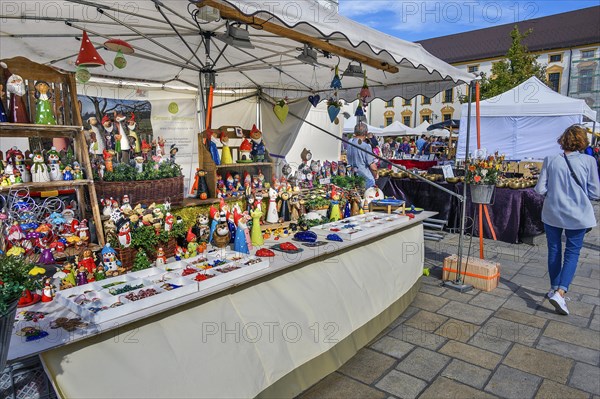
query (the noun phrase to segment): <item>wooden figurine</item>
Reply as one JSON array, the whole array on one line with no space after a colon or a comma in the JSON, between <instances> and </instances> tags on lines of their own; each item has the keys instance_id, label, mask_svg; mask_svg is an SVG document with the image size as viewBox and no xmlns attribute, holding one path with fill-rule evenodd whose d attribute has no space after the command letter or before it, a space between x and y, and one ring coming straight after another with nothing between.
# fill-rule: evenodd
<instances>
[{"instance_id":1,"label":"wooden figurine","mask_svg":"<svg viewBox=\"0 0 600 399\"><path fill-rule=\"evenodd\" d=\"M127 164L129 163L131 147L129 138L128 134L128 130L126 122L126 116L122 112L116 113L115 111L115 122L120 142L118 145L120 151L117 151L117 157L120 162Z\"/></svg>"},{"instance_id":2,"label":"wooden figurine","mask_svg":"<svg viewBox=\"0 0 600 399\"><path fill-rule=\"evenodd\" d=\"M135 131L137 124L135 120L135 116L132 111L130 118L127 123L128 134L129 136L130 146L132 149L134 154L136 155L141 153L141 144L138 136Z\"/></svg>"},{"instance_id":3,"label":"wooden figurine","mask_svg":"<svg viewBox=\"0 0 600 399\"><path fill-rule=\"evenodd\" d=\"M106 141L100 127L98 119L94 115L86 120L90 126L90 131L89 135L90 141L89 153L97 159L101 159L105 146Z\"/></svg>"},{"instance_id":4,"label":"wooden figurine","mask_svg":"<svg viewBox=\"0 0 600 399\"><path fill-rule=\"evenodd\" d=\"M103 138L105 142L105 150L110 150L115 151L115 136L114 138L115 130L112 121L108 115L104 115L101 122L103 130Z\"/></svg>"}]
</instances>

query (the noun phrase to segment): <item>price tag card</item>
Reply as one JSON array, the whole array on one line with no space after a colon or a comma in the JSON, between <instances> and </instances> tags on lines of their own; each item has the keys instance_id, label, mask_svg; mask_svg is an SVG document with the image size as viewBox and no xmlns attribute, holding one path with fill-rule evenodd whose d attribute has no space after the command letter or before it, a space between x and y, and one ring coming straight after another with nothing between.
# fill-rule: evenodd
<instances>
[{"instance_id":1,"label":"price tag card","mask_svg":"<svg viewBox=\"0 0 600 399\"><path fill-rule=\"evenodd\" d=\"M452 165L444 165L440 168L442 168L443 175L445 179L447 178L451 178L455 177L453 172Z\"/></svg>"},{"instance_id":2,"label":"price tag card","mask_svg":"<svg viewBox=\"0 0 600 399\"><path fill-rule=\"evenodd\" d=\"M331 183L331 179L329 178L321 178L323 179L319 179L320 184L323 185L329 184Z\"/></svg>"}]
</instances>

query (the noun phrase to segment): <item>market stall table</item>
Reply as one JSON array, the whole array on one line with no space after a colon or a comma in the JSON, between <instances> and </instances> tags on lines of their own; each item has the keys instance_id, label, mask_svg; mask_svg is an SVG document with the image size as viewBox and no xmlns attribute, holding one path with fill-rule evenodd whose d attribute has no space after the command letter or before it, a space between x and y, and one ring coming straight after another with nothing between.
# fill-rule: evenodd
<instances>
[{"instance_id":1,"label":"market stall table","mask_svg":"<svg viewBox=\"0 0 600 399\"><path fill-rule=\"evenodd\" d=\"M488 207L492 223L498 240L510 243L516 243L523 242L525 238L536 236L544 232L543 224L541 220L541 213L543 202L543 197L535 192L533 188L515 190L507 188L496 188L492 203ZM403 199L407 201L407 206L412 205L437 212L437 219L448 220L448 229L458 229L460 225L460 204L457 198L419 180L382 177L377 181L377 185L381 188L385 195ZM473 234L478 236L479 215L470 199L470 191L466 190L468 199L466 213L467 218L474 218L475 222ZM459 194L463 192L463 183L452 184L444 182L437 183ZM484 219L484 238L492 238L491 230ZM468 220L466 233L471 233L471 224Z\"/></svg>"},{"instance_id":2,"label":"market stall table","mask_svg":"<svg viewBox=\"0 0 600 399\"><path fill-rule=\"evenodd\" d=\"M410 159L389 159L388 161L394 164L403 166L407 169L411 169L428 170L429 168L437 166L438 162L434 160L432 161L425 161Z\"/></svg>"},{"instance_id":3,"label":"market stall table","mask_svg":"<svg viewBox=\"0 0 600 399\"><path fill-rule=\"evenodd\" d=\"M9 356L9 362L40 354L46 370L61 397L215 397L294 396L343 364L401 314L416 295L423 266L423 220L435 214L425 211L413 219L388 229L343 242L330 242L321 247L311 248L294 243L305 250L299 254L278 254L266 269L133 313L70 333L48 327L56 316L77 317L54 301L47 305L37 304L28 309L50 312L43 320L38 322L50 335L44 339L30 342L13 334ZM20 321L14 327L18 329L35 323Z\"/></svg>"}]
</instances>

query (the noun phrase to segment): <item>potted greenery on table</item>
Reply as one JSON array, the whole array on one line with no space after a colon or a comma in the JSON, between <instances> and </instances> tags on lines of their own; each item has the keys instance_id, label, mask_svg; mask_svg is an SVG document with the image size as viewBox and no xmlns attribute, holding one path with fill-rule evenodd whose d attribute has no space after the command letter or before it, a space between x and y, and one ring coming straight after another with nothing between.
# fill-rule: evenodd
<instances>
[{"instance_id":1,"label":"potted greenery on table","mask_svg":"<svg viewBox=\"0 0 600 399\"><path fill-rule=\"evenodd\" d=\"M7 256L3 254L0 257L0 371L3 370L6 362L18 302L22 295L24 290L30 288L32 281L28 275L33 265L27 259L21 256Z\"/></svg>"}]
</instances>

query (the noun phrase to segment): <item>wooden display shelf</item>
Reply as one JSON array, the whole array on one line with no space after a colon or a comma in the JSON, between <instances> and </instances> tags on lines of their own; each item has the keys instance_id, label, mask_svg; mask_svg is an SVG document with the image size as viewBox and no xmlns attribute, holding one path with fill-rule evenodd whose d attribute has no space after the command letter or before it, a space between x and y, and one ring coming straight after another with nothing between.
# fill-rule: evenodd
<instances>
[{"instance_id":1,"label":"wooden display shelf","mask_svg":"<svg viewBox=\"0 0 600 399\"><path fill-rule=\"evenodd\" d=\"M262 166L271 167L273 163L267 162L246 163L239 163L235 162L237 163L216 165L217 170L218 169L232 168L249 167L255 167Z\"/></svg>"},{"instance_id":2,"label":"wooden display shelf","mask_svg":"<svg viewBox=\"0 0 600 399\"><path fill-rule=\"evenodd\" d=\"M86 246L77 247L79 246L71 246L66 248L64 252L55 253L54 256L55 260L59 261L63 261L70 257L77 256L81 254L84 249L90 249L93 253L104 248L99 245L91 243Z\"/></svg>"},{"instance_id":3,"label":"wooden display shelf","mask_svg":"<svg viewBox=\"0 0 600 399\"><path fill-rule=\"evenodd\" d=\"M82 186L86 186L93 183L93 181L88 179L81 180L59 181L54 181L39 183L20 183L9 186L0 187L0 192L7 192L11 190L17 190L25 188L30 190L34 192L39 191L51 191L56 190L60 188L65 188Z\"/></svg>"},{"instance_id":4,"label":"wooden display shelf","mask_svg":"<svg viewBox=\"0 0 600 399\"><path fill-rule=\"evenodd\" d=\"M76 137L78 133L84 128L80 126L56 125L42 125L18 123L8 123L4 122L0 124L0 137L30 137L34 136L44 138L62 138L66 137L72 139Z\"/></svg>"}]
</instances>

